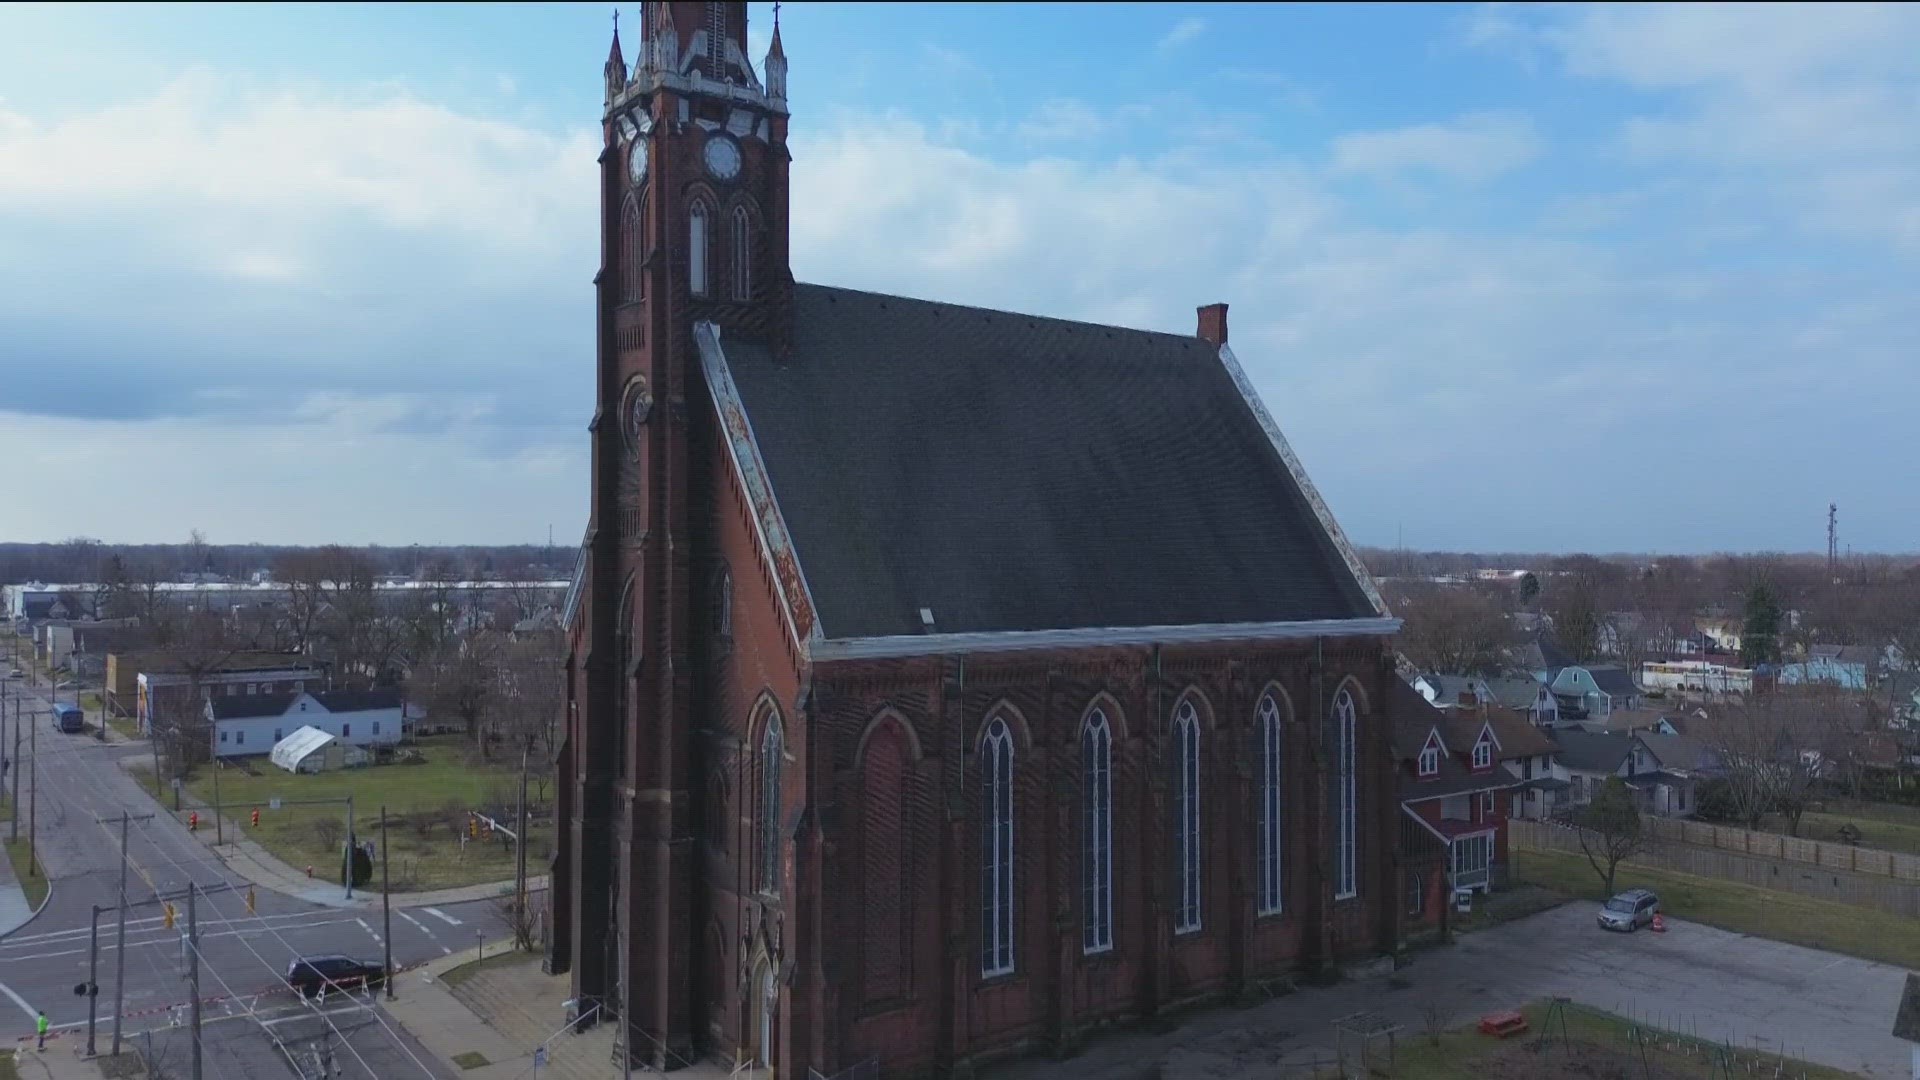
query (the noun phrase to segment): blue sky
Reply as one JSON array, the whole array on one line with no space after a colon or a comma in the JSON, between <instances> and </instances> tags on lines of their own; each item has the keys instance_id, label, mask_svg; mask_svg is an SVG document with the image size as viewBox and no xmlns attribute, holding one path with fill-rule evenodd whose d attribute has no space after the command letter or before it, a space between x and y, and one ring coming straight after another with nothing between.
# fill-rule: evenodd
<instances>
[{"instance_id":1,"label":"blue sky","mask_svg":"<svg viewBox=\"0 0 1920 1080\"><path fill-rule=\"evenodd\" d=\"M1359 543L1476 550L1818 550L1830 500L1855 551L1920 549L1913 422L1920 381L1920 8L1891 6L794 5L782 8L794 121L794 264L802 279L1189 333L1196 304L1228 300L1236 351L1348 531ZM14 6L0 7L0 458L12 463L0 539L180 540L196 526L220 542L512 542L577 537L585 517L599 71L610 26L608 6ZM753 55L764 53L771 5L752 4Z\"/></svg>"}]
</instances>

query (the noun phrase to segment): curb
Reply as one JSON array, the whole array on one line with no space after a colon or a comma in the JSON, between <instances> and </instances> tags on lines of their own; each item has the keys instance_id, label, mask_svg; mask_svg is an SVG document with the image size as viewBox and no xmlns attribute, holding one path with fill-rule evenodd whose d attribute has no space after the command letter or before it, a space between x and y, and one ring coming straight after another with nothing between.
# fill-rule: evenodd
<instances>
[{"instance_id":1,"label":"curb","mask_svg":"<svg viewBox=\"0 0 1920 1080\"><path fill-rule=\"evenodd\" d=\"M27 927L43 913L55 894L56 880L47 875L47 892L40 903L27 918L14 927L0 933L1 940ZM45 869L43 865L40 870L45 876Z\"/></svg>"}]
</instances>

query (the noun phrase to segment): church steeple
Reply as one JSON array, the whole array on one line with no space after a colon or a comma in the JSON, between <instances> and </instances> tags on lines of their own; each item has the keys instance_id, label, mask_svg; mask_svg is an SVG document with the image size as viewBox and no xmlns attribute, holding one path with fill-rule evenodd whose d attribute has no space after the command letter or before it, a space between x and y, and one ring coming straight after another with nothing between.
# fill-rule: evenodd
<instances>
[{"instance_id":1,"label":"church steeple","mask_svg":"<svg viewBox=\"0 0 1920 1080\"><path fill-rule=\"evenodd\" d=\"M607 105L626 88L627 81L627 70L622 51L618 29L619 12L616 8L613 14L613 33L609 55L603 70Z\"/></svg>"},{"instance_id":2,"label":"church steeple","mask_svg":"<svg viewBox=\"0 0 1920 1080\"><path fill-rule=\"evenodd\" d=\"M777 1L773 6L774 25L770 48L764 62L768 97L784 101L787 91L787 62L781 39L779 19L779 5Z\"/></svg>"}]
</instances>

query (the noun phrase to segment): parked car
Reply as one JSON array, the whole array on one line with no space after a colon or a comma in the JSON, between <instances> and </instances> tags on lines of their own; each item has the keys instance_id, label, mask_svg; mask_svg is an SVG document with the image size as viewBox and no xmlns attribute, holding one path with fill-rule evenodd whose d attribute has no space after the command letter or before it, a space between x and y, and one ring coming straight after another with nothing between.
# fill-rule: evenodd
<instances>
[{"instance_id":1,"label":"parked car","mask_svg":"<svg viewBox=\"0 0 1920 1080\"><path fill-rule=\"evenodd\" d=\"M304 998L312 997L325 990L332 991L383 986L386 972L381 964L364 962L342 955L321 955L296 958L290 962L286 977L288 983Z\"/></svg>"},{"instance_id":2,"label":"parked car","mask_svg":"<svg viewBox=\"0 0 1920 1080\"><path fill-rule=\"evenodd\" d=\"M1620 893L1605 902L1598 914L1598 924L1601 929L1631 932L1643 925L1649 925L1659 910L1658 896L1646 889L1631 889Z\"/></svg>"},{"instance_id":3,"label":"parked car","mask_svg":"<svg viewBox=\"0 0 1920 1080\"><path fill-rule=\"evenodd\" d=\"M22 679L26 677L24 671L18 668L12 668L7 677L10 679Z\"/></svg>"}]
</instances>

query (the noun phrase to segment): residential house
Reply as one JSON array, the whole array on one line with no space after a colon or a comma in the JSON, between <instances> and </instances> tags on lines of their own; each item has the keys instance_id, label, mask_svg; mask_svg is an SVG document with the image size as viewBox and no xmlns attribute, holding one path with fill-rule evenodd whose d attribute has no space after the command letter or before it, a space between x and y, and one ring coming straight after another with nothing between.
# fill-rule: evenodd
<instances>
[{"instance_id":1,"label":"residential house","mask_svg":"<svg viewBox=\"0 0 1920 1080\"><path fill-rule=\"evenodd\" d=\"M1412 680L1412 686L1430 703L1439 708L1451 708L1463 705L1470 707L1476 706L1482 701L1491 699L1492 693L1485 680L1469 675L1447 675L1422 673Z\"/></svg>"},{"instance_id":2,"label":"residential house","mask_svg":"<svg viewBox=\"0 0 1920 1080\"><path fill-rule=\"evenodd\" d=\"M1573 661L1570 655L1545 636L1537 636L1515 651L1514 664L1540 681L1550 683L1557 672Z\"/></svg>"},{"instance_id":3,"label":"residential house","mask_svg":"<svg viewBox=\"0 0 1920 1080\"><path fill-rule=\"evenodd\" d=\"M327 687L326 671L307 657L280 653L240 653L230 658L217 669L205 672L200 677L201 697L245 697L303 692ZM191 679L163 655L145 657L142 666L135 667L135 716L140 730L147 733L156 718L165 719L186 710L198 711L204 706L191 700ZM123 658L115 664L115 676L122 673L126 662Z\"/></svg>"},{"instance_id":4,"label":"residential house","mask_svg":"<svg viewBox=\"0 0 1920 1080\"><path fill-rule=\"evenodd\" d=\"M1554 775L1569 782L1565 808L1585 805L1610 776L1628 776L1632 766L1632 752L1635 744L1633 736L1609 732L1594 732L1562 727L1549 733L1556 747L1552 756Z\"/></svg>"},{"instance_id":5,"label":"residential house","mask_svg":"<svg viewBox=\"0 0 1920 1080\"><path fill-rule=\"evenodd\" d=\"M1559 721L1558 701L1547 684L1528 675L1496 677L1485 682L1492 695L1491 703L1526 715L1533 724L1540 727L1547 727Z\"/></svg>"},{"instance_id":6,"label":"residential house","mask_svg":"<svg viewBox=\"0 0 1920 1080\"><path fill-rule=\"evenodd\" d=\"M1739 653L1744 623L1741 618L1727 615L1710 614L1697 617L1695 621L1695 629L1711 640L1712 645L1709 651L1727 653Z\"/></svg>"},{"instance_id":7,"label":"residential house","mask_svg":"<svg viewBox=\"0 0 1920 1080\"><path fill-rule=\"evenodd\" d=\"M1888 704L1892 712L1892 724L1897 727L1910 728L1920 725L1920 673L1898 671L1889 676L1885 686Z\"/></svg>"},{"instance_id":8,"label":"residential house","mask_svg":"<svg viewBox=\"0 0 1920 1080\"><path fill-rule=\"evenodd\" d=\"M1408 917L1431 922L1456 889L1485 891L1507 859L1507 821L1514 793L1524 786L1523 773L1534 772L1534 762L1550 753L1551 743L1521 715L1498 709L1439 709L1408 684L1395 679L1392 704L1397 790L1401 805L1401 892Z\"/></svg>"},{"instance_id":9,"label":"residential house","mask_svg":"<svg viewBox=\"0 0 1920 1080\"><path fill-rule=\"evenodd\" d=\"M1784 685L1804 685L1823 684L1851 690L1865 691L1874 684L1881 669L1883 656L1880 650L1862 646L1842 646L1818 644L1809 647L1807 659L1800 662L1781 664L1777 680Z\"/></svg>"},{"instance_id":10,"label":"residential house","mask_svg":"<svg viewBox=\"0 0 1920 1080\"><path fill-rule=\"evenodd\" d=\"M1718 771L1718 758L1711 749L1699 741L1682 735L1642 730L1633 736L1627 783L1641 799L1643 810L1662 817L1691 817L1697 808L1697 785Z\"/></svg>"},{"instance_id":11,"label":"residential house","mask_svg":"<svg viewBox=\"0 0 1920 1080\"><path fill-rule=\"evenodd\" d=\"M230 758L268 754L285 735L304 727L315 727L351 746L366 747L397 744L403 733L403 703L399 689L380 690L303 692L209 697L205 706L210 728L211 750L215 757Z\"/></svg>"},{"instance_id":12,"label":"residential house","mask_svg":"<svg viewBox=\"0 0 1920 1080\"><path fill-rule=\"evenodd\" d=\"M1615 665L1577 664L1562 667L1547 680L1558 701L1562 719L1604 718L1616 709L1632 709L1638 707L1642 694L1625 668Z\"/></svg>"},{"instance_id":13,"label":"residential house","mask_svg":"<svg viewBox=\"0 0 1920 1080\"><path fill-rule=\"evenodd\" d=\"M1629 735L1642 731L1663 731L1667 715L1660 710L1644 708L1617 709L1602 717L1590 717L1584 720L1566 721L1562 724L1591 732L1606 732Z\"/></svg>"}]
</instances>

